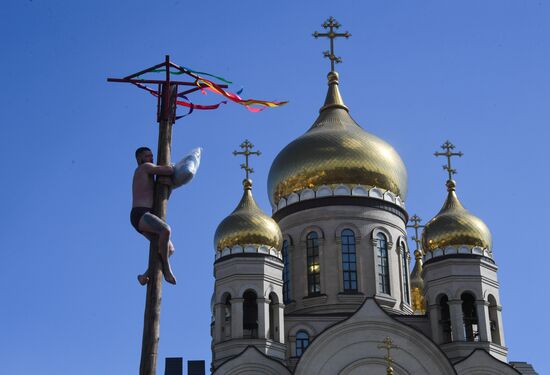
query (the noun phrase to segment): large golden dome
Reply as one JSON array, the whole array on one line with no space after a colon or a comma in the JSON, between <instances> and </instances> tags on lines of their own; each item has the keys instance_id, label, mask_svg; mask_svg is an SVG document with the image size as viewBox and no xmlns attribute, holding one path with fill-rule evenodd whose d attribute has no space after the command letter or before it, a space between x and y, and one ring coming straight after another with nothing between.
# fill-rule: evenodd
<instances>
[{"instance_id":1,"label":"large golden dome","mask_svg":"<svg viewBox=\"0 0 550 375\"><path fill-rule=\"evenodd\" d=\"M215 233L214 245L216 250L220 251L225 248L231 248L237 245L243 246L248 245L262 245L275 248L277 251L281 251L282 241L282 234L276 222L259 208L254 200L251 191L252 183L248 179L243 181L244 188L244 192L241 200L233 212L220 223Z\"/></svg>"},{"instance_id":2,"label":"large golden dome","mask_svg":"<svg viewBox=\"0 0 550 375\"><path fill-rule=\"evenodd\" d=\"M338 87L338 76L335 71L328 74L329 88L325 102L316 121L307 132L289 144L278 154L271 167L268 179L268 190L270 201L276 207L280 199L307 188L314 190L323 185L331 187L342 184L351 188L360 185L388 190L405 200L407 185L407 174L404 164L396 151L386 142L362 129L351 117L340 95Z\"/></svg>"},{"instance_id":3,"label":"large golden dome","mask_svg":"<svg viewBox=\"0 0 550 375\"><path fill-rule=\"evenodd\" d=\"M458 198L455 191L456 185L453 180L447 181L448 196L443 206L438 214L425 225L422 236L423 246L424 252L451 247L456 247L465 246L470 248L477 247L491 251L491 234L485 223L480 219L469 212L463 207Z\"/></svg>"}]
</instances>

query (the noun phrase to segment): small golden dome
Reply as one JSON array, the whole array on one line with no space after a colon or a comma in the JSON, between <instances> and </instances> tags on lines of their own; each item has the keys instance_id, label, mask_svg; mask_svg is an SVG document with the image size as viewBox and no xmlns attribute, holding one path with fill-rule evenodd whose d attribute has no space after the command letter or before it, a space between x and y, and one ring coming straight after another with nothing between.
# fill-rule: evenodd
<instances>
[{"instance_id":1,"label":"small golden dome","mask_svg":"<svg viewBox=\"0 0 550 375\"><path fill-rule=\"evenodd\" d=\"M373 186L390 191L405 200L407 185L407 174L405 166L397 152L386 142L362 129L350 116L338 90L338 73L332 72L328 74L329 88L325 102L316 121L307 132L286 146L275 159L270 170L268 180L268 191L271 204L276 206L281 198L307 188L314 189L324 185L332 186L343 184L352 188L357 185Z\"/></svg>"},{"instance_id":2,"label":"small golden dome","mask_svg":"<svg viewBox=\"0 0 550 375\"><path fill-rule=\"evenodd\" d=\"M236 245L265 245L276 249L280 252L282 244L282 234L276 222L259 208L254 200L251 190L252 184L250 179L243 180L244 192L241 200L233 212L220 223L215 233L214 244L216 250L221 250L227 247L230 248Z\"/></svg>"},{"instance_id":3,"label":"small golden dome","mask_svg":"<svg viewBox=\"0 0 550 375\"><path fill-rule=\"evenodd\" d=\"M455 181L449 180L447 183L448 196L443 206L438 214L425 225L422 236L423 247L424 251L433 251L438 248L443 249L450 246L457 247L461 246L476 247L491 250L491 234L487 226L482 220L470 213L463 207L458 198L455 191L456 187Z\"/></svg>"},{"instance_id":4,"label":"small golden dome","mask_svg":"<svg viewBox=\"0 0 550 375\"><path fill-rule=\"evenodd\" d=\"M410 278L412 301L411 305L415 313L424 314L426 310L424 295L424 282L422 278L423 264L422 258L422 254L420 250L415 250L414 254L415 256L415 265L411 273Z\"/></svg>"}]
</instances>

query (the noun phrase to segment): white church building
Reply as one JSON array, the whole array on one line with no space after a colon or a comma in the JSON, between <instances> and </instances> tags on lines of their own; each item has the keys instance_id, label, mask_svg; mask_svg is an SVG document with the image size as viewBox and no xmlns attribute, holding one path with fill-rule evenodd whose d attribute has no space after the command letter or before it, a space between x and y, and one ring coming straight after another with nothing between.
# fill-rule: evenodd
<instances>
[{"instance_id":1,"label":"white church building","mask_svg":"<svg viewBox=\"0 0 550 375\"><path fill-rule=\"evenodd\" d=\"M212 304L212 373L216 375L254 375L263 374L330 375L389 374L404 375L537 374L526 362L508 362L496 263L494 259L490 232L484 222L465 209L460 202L450 163L448 167L447 196L440 211L424 227L412 256L407 241L409 214L406 209L407 173L404 163L391 145L362 129L352 118L340 94L338 73L331 71L328 75L328 92L318 117L309 130L286 146L273 161L268 178L268 190L272 208L271 218L257 207L252 194L252 181L243 180L243 195L235 210L220 223L215 234L214 290ZM453 156L452 147L448 142L442 156ZM415 258L415 269L410 269L411 258Z\"/></svg>"}]
</instances>

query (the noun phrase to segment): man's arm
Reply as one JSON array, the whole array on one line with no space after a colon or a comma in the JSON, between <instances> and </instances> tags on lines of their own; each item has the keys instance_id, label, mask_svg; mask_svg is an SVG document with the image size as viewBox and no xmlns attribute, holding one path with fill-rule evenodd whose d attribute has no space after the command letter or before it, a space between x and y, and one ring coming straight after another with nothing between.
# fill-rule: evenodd
<instances>
[{"instance_id":1,"label":"man's arm","mask_svg":"<svg viewBox=\"0 0 550 375\"><path fill-rule=\"evenodd\" d=\"M141 165L143 169L147 174L151 174L161 176L171 176L174 172L174 168L171 166L162 166L156 165L152 163L145 163Z\"/></svg>"}]
</instances>

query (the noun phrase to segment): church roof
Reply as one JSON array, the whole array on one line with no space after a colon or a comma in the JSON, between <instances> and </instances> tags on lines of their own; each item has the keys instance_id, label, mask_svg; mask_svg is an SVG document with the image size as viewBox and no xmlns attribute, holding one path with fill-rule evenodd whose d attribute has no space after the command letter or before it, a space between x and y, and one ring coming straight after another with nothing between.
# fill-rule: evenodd
<instances>
[{"instance_id":1,"label":"church roof","mask_svg":"<svg viewBox=\"0 0 550 375\"><path fill-rule=\"evenodd\" d=\"M275 221L261 210L257 205L252 194L252 181L246 178L243 182L244 191L241 199L235 210L220 223L215 233L214 244L216 250L220 251L225 248L231 248L235 246L255 245L271 247L280 252L282 245L282 235L280 229Z\"/></svg>"},{"instance_id":2,"label":"church roof","mask_svg":"<svg viewBox=\"0 0 550 375\"><path fill-rule=\"evenodd\" d=\"M324 186L333 189L337 186L344 185L351 189L357 186L376 187L384 191L389 191L404 201L407 189L407 172L404 164L399 155L392 146L374 135L363 130L351 117L339 91L339 74L332 70L328 75L328 90L325 102L317 119L307 132L290 143L277 155L271 167L268 179L268 194L273 207L277 207L281 199L298 192L308 189L315 191Z\"/></svg>"},{"instance_id":3,"label":"church roof","mask_svg":"<svg viewBox=\"0 0 550 375\"><path fill-rule=\"evenodd\" d=\"M352 316L333 325L316 336L310 343L307 349L298 361L294 374L298 375L313 374L321 375L341 373L344 368L349 371L351 365L356 373L384 373L379 370L385 370L386 363L378 361L385 354L380 345L389 337L396 345L396 349L390 353L393 361L392 367L399 373L430 374L434 375L439 374L443 375L456 374L454 367L439 346L421 332L396 319L381 308L375 299L371 297L367 297L364 302Z\"/></svg>"},{"instance_id":4,"label":"church roof","mask_svg":"<svg viewBox=\"0 0 550 375\"><path fill-rule=\"evenodd\" d=\"M484 222L464 208L457 196L456 191L456 184L454 180L447 180L447 184L448 195L439 213L425 225L422 236L423 240L423 250L426 252L449 247L459 247L464 246L470 248L477 247L491 251L491 234L488 228Z\"/></svg>"}]
</instances>

